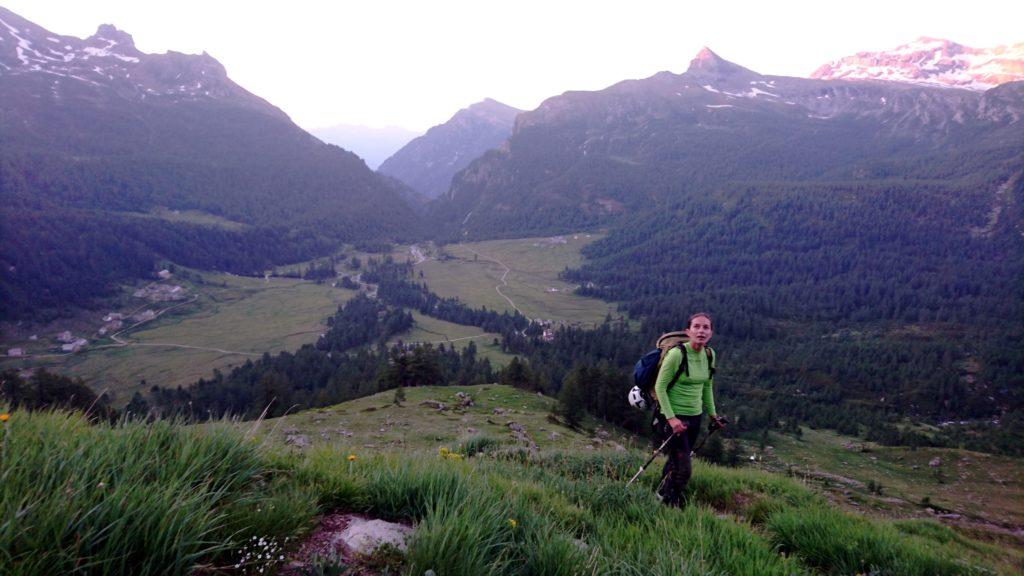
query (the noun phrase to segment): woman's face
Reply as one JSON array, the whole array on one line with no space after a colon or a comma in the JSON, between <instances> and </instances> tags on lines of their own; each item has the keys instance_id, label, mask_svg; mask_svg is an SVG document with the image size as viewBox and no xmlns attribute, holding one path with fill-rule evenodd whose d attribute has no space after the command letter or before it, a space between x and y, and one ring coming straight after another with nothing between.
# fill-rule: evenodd
<instances>
[{"instance_id":1,"label":"woman's face","mask_svg":"<svg viewBox=\"0 0 1024 576\"><path fill-rule=\"evenodd\" d=\"M702 346L707 344L713 334L712 324L710 318L703 316L697 316L691 320L688 330L688 335L691 341Z\"/></svg>"}]
</instances>

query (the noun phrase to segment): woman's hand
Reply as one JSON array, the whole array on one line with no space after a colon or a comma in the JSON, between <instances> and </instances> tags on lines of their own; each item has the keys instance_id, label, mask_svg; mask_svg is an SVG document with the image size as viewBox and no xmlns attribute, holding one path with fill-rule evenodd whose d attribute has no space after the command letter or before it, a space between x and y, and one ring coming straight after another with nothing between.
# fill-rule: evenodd
<instances>
[{"instance_id":1,"label":"woman's hand","mask_svg":"<svg viewBox=\"0 0 1024 576\"><path fill-rule=\"evenodd\" d=\"M679 418L673 417L668 420L668 423L672 430L673 434L683 434L687 430L687 426Z\"/></svg>"}]
</instances>

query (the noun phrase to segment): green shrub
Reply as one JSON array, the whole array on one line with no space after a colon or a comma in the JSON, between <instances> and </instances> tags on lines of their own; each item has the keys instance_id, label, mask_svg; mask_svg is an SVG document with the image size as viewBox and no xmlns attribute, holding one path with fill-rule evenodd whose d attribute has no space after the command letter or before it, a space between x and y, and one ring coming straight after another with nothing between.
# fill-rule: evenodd
<instances>
[{"instance_id":1,"label":"green shrub","mask_svg":"<svg viewBox=\"0 0 1024 576\"><path fill-rule=\"evenodd\" d=\"M501 446L501 441L494 437L483 434L476 434L465 439L460 442L460 447L459 451L467 456L471 457L480 454L484 454L492 452Z\"/></svg>"}]
</instances>

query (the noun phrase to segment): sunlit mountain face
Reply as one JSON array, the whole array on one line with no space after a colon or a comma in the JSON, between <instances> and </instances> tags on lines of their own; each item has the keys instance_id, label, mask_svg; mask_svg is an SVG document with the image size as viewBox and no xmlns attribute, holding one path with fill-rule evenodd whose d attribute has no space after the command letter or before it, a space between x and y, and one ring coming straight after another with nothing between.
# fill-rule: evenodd
<instances>
[{"instance_id":1,"label":"sunlit mountain face","mask_svg":"<svg viewBox=\"0 0 1024 576\"><path fill-rule=\"evenodd\" d=\"M823 65L812 74L812 78L827 79L871 79L960 88L983 91L1008 82L1024 80L1024 43L986 48L972 48L947 40L928 38L921 38L892 50L877 52L861 52Z\"/></svg>"}]
</instances>

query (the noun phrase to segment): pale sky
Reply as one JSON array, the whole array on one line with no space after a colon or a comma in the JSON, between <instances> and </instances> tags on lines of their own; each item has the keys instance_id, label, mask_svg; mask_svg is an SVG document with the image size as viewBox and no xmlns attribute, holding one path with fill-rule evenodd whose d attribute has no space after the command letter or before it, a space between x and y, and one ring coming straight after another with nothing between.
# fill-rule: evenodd
<instances>
[{"instance_id":1,"label":"pale sky","mask_svg":"<svg viewBox=\"0 0 1024 576\"><path fill-rule=\"evenodd\" d=\"M223 64L232 80L283 109L300 126L311 129L337 124L396 126L419 131L447 120L456 110L488 97L522 109L533 109L547 98L569 90L598 90L623 79L647 77L663 70L681 73L702 46L707 46L724 58L764 74L805 76L828 61L858 52L890 49L923 36L944 38L977 48L1024 42L1024 2L1003 0L940 1L884 0L690 2L657 0L605 1L522 0L503 2L484 0L393 0L254 2L219 0L0 0L1 5L55 33L81 37L92 36L99 24L110 23L132 35L138 48L147 54L174 51L197 54L206 51Z\"/></svg>"}]
</instances>

